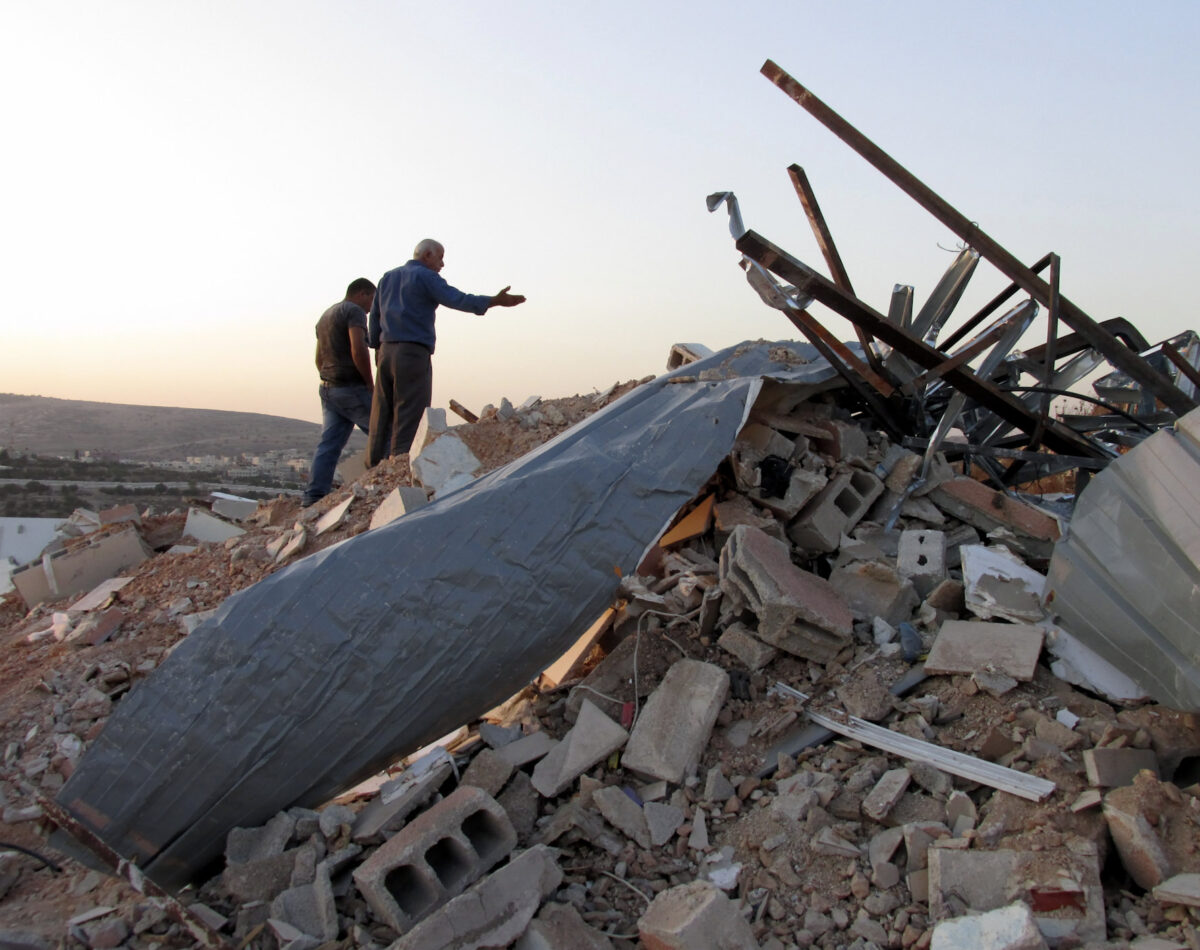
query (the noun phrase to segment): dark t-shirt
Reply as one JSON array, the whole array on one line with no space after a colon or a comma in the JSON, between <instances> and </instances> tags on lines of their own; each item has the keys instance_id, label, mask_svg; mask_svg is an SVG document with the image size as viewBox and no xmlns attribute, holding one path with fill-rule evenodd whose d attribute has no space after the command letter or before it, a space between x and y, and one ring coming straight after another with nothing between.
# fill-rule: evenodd
<instances>
[{"instance_id":1,"label":"dark t-shirt","mask_svg":"<svg viewBox=\"0 0 1200 950\"><path fill-rule=\"evenodd\" d=\"M316 364L321 380L336 385L366 385L352 358L349 328L358 327L367 330L367 314L361 307L351 301L343 300L327 309L316 324L317 349L316 354Z\"/></svg>"}]
</instances>

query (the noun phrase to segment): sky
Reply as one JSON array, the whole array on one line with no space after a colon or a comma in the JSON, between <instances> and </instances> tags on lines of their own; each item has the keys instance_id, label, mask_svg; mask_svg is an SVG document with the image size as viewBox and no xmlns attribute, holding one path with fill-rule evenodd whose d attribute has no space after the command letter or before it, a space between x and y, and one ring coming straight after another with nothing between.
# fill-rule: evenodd
<instances>
[{"instance_id":1,"label":"sky","mask_svg":"<svg viewBox=\"0 0 1200 950\"><path fill-rule=\"evenodd\" d=\"M715 350L747 339L796 337L785 317L763 305L745 281L723 212L707 213L706 194L733 190L748 226L824 273L824 263L785 170L793 162L805 168L859 297L884 312L895 283L912 284L918 308L952 259L959 240L759 73L770 58L1019 258L1061 255L1061 292L1098 320L1124 315L1152 342L1197 326L1192 280L1199 235L1200 4L1185 2L857 2L476 2L412 3L405 0L7 0L0 11L0 221L0 391L85 400L252 411L318 421L313 324L357 276L377 278L408 259L417 240L431 236L446 245L445 279L465 292L492 294L508 284L528 302L480 316L440 310L432 402L470 407L580 394L663 371L672 344L693 341ZM1008 284L989 264L981 263L950 327ZM818 304L812 310L843 340L853 329Z\"/></svg>"}]
</instances>

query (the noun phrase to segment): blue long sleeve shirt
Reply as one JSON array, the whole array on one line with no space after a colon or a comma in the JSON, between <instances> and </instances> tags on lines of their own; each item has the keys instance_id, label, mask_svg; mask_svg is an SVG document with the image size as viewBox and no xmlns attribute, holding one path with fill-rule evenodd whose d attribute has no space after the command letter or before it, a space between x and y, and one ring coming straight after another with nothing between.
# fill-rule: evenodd
<instances>
[{"instance_id":1,"label":"blue long sleeve shirt","mask_svg":"<svg viewBox=\"0 0 1200 950\"><path fill-rule=\"evenodd\" d=\"M443 305L458 310L482 315L490 306L490 296L468 294L451 286L435 271L416 260L410 261L386 273L379 282L368 320L368 345L373 348L387 342L414 342L425 346L433 353L435 346L435 325L436 307Z\"/></svg>"}]
</instances>

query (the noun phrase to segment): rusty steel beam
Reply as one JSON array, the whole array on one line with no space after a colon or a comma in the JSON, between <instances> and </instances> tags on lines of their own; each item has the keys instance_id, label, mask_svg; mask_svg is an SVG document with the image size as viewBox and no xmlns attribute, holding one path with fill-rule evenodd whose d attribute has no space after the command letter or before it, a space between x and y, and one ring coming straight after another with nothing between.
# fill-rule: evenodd
<instances>
[{"instance_id":1,"label":"rusty steel beam","mask_svg":"<svg viewBox=\"0 0 1200 950\"><path fill-rule=\"evenodd\" d=\"M785 312L793 324L809 335L810 331L838 355L849 368L860 375L884 397L890 397L896 392L895 387L885 378L877 374L859 359L844 343L840 341L815 317L804 310L795 311L789 310Z\"/></svg>"},{"instance_id":2,"label":"rusty steel beam","mask_svg":"<svg viewBox=\"0 0 1200 950\"><path fill-rule=\"evenodd\" d=\"M767 78L963 240L1042 305L1050 307L1049 285L969 219L964 216L772 61L768 59L760 70ZM1195 407L1196 403L1144 360L1121 344L1081 309L1066 298L1059 296L1060 319L1079 333L1115 367L1152 392L1169 408L1181 415Z\"/></svg>"},{"instance_id":3,"label":"rusty steel beam","mask_svg":"<svg viewBox=\"0 0 1200 950\"><path fill-rule=\"evenodd\" d=\"M798 164L792 164L787 170L794 187L834 282L849 294L854 293L850 280L825 219L821 211L814 192L803 169ZM873 338L860 327L854 326L855 333L871 367L878 374L884 373L882 362L873 347Z\"/></svg>"},{"instance_id":4,"label":"rusty steel beam","mask_svg":"<svg viewBox=\"0 0 1200 950\"><path fill-rule=\"evenodd\" d=\"M926 369L933 369L946 361L945 354L913 336L878 313L752 230L747 230L734 244L742 253L855 324L859 324L906 357ZM1026 434L1035 431L1039 417L1015 397L959 365L945 371L945 378L953 386ZM1047 426L1044 441L1047 446L1064 454L1094 457L1103 455L1102 449L1068 428L1052 420Z\"/></svg>"},{"instance_id":5,"label":"rusty steel beam","mask_svg":"<svg viewBox=\"0 0 1200 950\"><path fill-rule=\"evenodd\" d=\"M825 327L806 310L789 310L783 311L796 328L800 330L817 350L860 396L876 416L878 421L892 438L901 438L903 431L893 412L865 382L872 374L869 368L856 358L840 341L836 341Z\"/></svg>"},{"instance_id":6,"label":"rusty steel beam","mask_svg":"<svg viewBox=\"0 0 1200 950\"><path fill-rule=\"evenodd\" d=\"M85 825L78 821L66 808L47 796L37 795L36 799L47 817L65 833L113 869L113 873L122 878L135 890L159 901L166 911L188 929L196 940L196 945L216 950L233 950L232 945L203 918L169 892L145 875L138 866L124 859Z\"/></svg>"}]
</instances>

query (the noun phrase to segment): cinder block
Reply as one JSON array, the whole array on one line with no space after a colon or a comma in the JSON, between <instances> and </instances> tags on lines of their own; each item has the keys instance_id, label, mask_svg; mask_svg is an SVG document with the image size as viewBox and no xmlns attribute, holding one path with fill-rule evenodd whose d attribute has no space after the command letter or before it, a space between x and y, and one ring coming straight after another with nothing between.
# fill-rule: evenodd
<instances>
[{"instance_id":1,"label":"cinder block","mask_svg":"<svg viewBox=\"0 0 1200 950\"><path fill-rule=\"evenodd\" d=\"M675 663L650 697L634 727L622 760L625 768L638 774L679 784L696 765L707 743L717 716L729 690L729 674L714 665L685 658Z\"/></svg>"},{"instance_id":2,"label":"cinder block","mask_svg":"<svg viewBox=\"0 0 1200 950\"><path fill-rule=\"evenodd\" d=\"M946 576L946 541L944 532L921 529L902 531L900 538L897 565L898 573L910 580L920 597L925 598Z\"/></svg>"},{"instance_id":3,"label":"cinder block","mask_svg":"<svg viewBox=\"0 0 1200 950\"><path fill-rule=\"evenodd\" d=\"M875 475L860 469L848 469L834 476L789 526L788 535L796 545L807 551L830 552L837 549L842 535L850 532L866 514L875 500L883 492L883 484Z\"/></svg>"},{"instance_id":4,"label":"cinder block","mask_svg":"<svg viewBox=\"0 0 1200 950\"><path fill-rule=\"evenodd\" d=\"M372 856L354 871L353 878L360 892L378 916L399 933L403 933L472 884L514 849L517 835L503 808L479 788L463 786L419 816L386 842Z\"/></svg>"},{"instance_id":5,"label":"cinder block","mask_svg":"<svg viewBox=\"0 0 1200 950\"><path fill-rule=\"evenodd\" d=\"M827 581L812 573L804 571L792 563L787 545L752 527L738 525L721 551L718 574L721 589L734 609L752 611L758 618L757 636L774 646L817 663L829 662L850 640L853 620L850 610Z\"/></svg>"},{"instance_id":6,"label":"cinder block","mask_svg":"<svg viewBox=\"0 0 1200 950\"><path fill-rule=\"evenodd\" d=\"M544 899L558 888L563 876L557 862L557 850L540 844L522 852L505 865L448 903L442 910L423 921L391 945L390 950L471 950L477 948L510 946L525 930Z\"/></svg>"},{"instance_id":7,"label":"cinder block","mask_svg":"<svg viewBox=\"0 0 1200 950\"><path fill-rule=\"evenodd\" d=\"M757 943L748 922L739 912L738 906L710 881L698 880L670 888L657 895L638 922L641 945L646 950L726 950L757 947Z\"/></svg>"}]
</instances>

